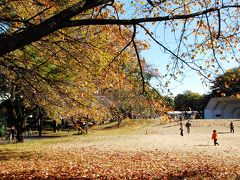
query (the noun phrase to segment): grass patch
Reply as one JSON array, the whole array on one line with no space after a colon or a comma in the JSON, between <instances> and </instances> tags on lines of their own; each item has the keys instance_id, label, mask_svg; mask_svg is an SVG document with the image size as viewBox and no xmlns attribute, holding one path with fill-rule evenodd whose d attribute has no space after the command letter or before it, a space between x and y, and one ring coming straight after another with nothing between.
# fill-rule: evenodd
<instances>
[{"instance_id":1,"label":"grass patch","mask_svg":"<svg viewBox=\"0 0 240 180\"><path fill-rule=\"evenodd\" d=\"M130 133L135 133L139 130L141 130L144 128L145 128L159 124L160 119L124 119L118 127L117 122L113 122L106 124L94 127L90 132L90 133L95 134L99 134L104 135L104 134L108 135L110 133L116 135L118 135Z\"/></svg>"}]
</instances>

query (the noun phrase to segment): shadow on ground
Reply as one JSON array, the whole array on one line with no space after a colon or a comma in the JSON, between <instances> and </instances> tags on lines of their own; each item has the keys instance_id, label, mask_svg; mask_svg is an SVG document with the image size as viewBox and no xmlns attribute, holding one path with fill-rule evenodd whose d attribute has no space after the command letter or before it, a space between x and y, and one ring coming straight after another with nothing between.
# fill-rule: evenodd
<instances>
[{"instance_id":1,"label":"shadow on ground","mask_svg":"<svg viewBox=\"0 0 240 180\"><path fill-rule=\"evenodd\" d=\"M218 132L218 134L229 134L231 132Z\"/></svg>"},{"instance_id":2,"label":"shadow on ground","mask_svg":"<svg viewBox=\"0 0 240 180\"><path fill-rule=\"evenodd\" d=\"M21 152L13 151L6 149L8 150L0 150L0 162L3 161L14 159L25 159L27 160L33 157L34 155L34 153L29 151L28 153L27 151Z\"/></svg>"}]
</instances>

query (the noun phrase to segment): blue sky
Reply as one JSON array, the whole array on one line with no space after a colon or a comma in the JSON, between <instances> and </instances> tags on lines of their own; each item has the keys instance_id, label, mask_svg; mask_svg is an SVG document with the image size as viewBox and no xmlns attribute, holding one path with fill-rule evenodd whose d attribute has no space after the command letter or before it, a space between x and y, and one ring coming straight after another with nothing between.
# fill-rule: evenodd
<instances>
[{"instance_id":1,"label":"blue sky","mask_svg":"<svg viewBox=\"0 0 240 180\"><path fill-rule=\"evenodd\" d=\"M203 85L202 82L196 72L192 71L187 71L184 76L180 77L179 81L172 80L169 86L171 91L174 95L181 93L186 90L190 90L194 92L197 92L201 94L207 93L209 90L209 88ZM145 58L147 62L153 65L157 68L162 75L166 73L167 73L166 66L170 61L171 60L168 54L162 53L159 48L158 46L153 43L150 43L150 48L147 50L141 52L141 56ZM155 87L158 85L158 82L152 82Z\"/></svg>"},{"instance_id":2,"label":"blue sky","mask_svg":"<svg viewBox=\"0 0 240 180\"><path fill-rule=\"evenodd\" d=\"M205 81L208 86L205 85L200 78L197 72L189 69L184 69L184 75L179 77L177 81L171 80L169 87L171 92L174 96L186 90L190 90L202 94L206 94L210 92L210 86L209 82L205 80ZM146 40L150 46L148 50L141 51L141 56L145 59L147 63L152 64L156 68L157 68L161 75L163 75L167 73L166 65L171 61L170 55L163 52L158 45L156 45L153 41L149 41L147 36L146 36L141 29L139 33L136 37L141 40ZM181 36L177 32L177 37L171 32L171 28L166 28L166 33L164 30L163 24L158 25L154 25L156 26L148 25L146 26L153 32L155 32L154 37L161 42L164 42L167 47L173 51L175 50L177 46L179 41L176 44L176 40ZM123 16L123 18L131 18L135 17L133 12L133 8L130 0L124 0L127 11ZM226 62L221 62L222 66L225 70L236 67L240 64L230 59L230 63ZM155 87L158 87L159 81L152 81L152 85ZM207 54L204 58L209 60L213 57ZM194 29L194 23L187 28ZM165 91L164 95L168 95L171 93L166 92ZM187 40L191 42L191 38ZM138 18L140 16L135 14ZM203 55L199 55L198 58ZM164 83L164 78L162 82ZM201 41L201 36L200 39Z\"/></svg>"},{"instance_id":3,"label":"blue sky","mask_svg":"<svg viewBox=\"0 0 240 180\"><path fill-rule=\"evenodd\" d=\"M205 94L209 92L209 86L205 86L200 79L199 75L195 71L191 70L186 70L184 76L180 77L177 81L172 80L169 86L172 94L175 96L180 93L181 93L186 90L190 90L201 94ZM162 75L167 73L166 65L171 61L171 59L168 54L163 53L160 49L159 46L152 42L148 41L150 46L148 50L145 50L141 52L141 56L145 58L148 63L153 65L156 69L157 68ZM225 62L223 65L225 69L229 69L240 65L235 62L231 61L230 63ZM154 81L152 83L155 88L158 84L159 83ZM139 38L145 38L140 35Z\"/></svg>"},{"instance_id":4,"label":"blue sky","mask_svg":"<svg viewBox=\"0 0 240 180\"><path fill-rule=\"evenodd\" d=\"M137 36L138 39L142 40L146 40L149 44L150 46L148 50L145 50L141 51L141 57L143 57L146 61L148 63L152 65L156 68L157 68L161 75L163 75L167 73L166 65L171 61L171 59L169 55L161 51L160 47L153 42L148 40L148 37L141 31ZM189 73L189 71L185 73L184 77L180 77L177 81L172 80L169 86L172 94L175 96L180 93L181 93L186 90L190 90L194 92L197 92L201 94L207 93L209 90L209 88L203 85L202 82L196 72L190 71ZM126 9L127 9L126 14L123 15L124 18L132 18L134 17L133 12L134 7L131 7L131 1L129 0L124 0L125 5ZM171 42L174 42L171 32L167 32L166 36L171 37L171 38L167 40ZM160 83L157 81L152 81L152 85L155 87L159 87L158 84ZM158 35L162 36L163 32L161 29ZM154 31L154 27L150 27L149 29ZM170 94L167 92L162 92L166 95ZM170 46L171 50L175 48Z\"/></svg>"}]
</instances>

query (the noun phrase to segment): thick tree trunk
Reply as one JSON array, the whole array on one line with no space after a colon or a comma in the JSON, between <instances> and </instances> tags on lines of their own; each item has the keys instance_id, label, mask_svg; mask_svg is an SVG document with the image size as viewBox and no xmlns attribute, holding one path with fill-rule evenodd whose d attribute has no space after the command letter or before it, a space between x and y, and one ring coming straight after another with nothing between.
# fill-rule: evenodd
<instances>
[{"instance_id":1,"label":"thick tree trunk","mask_svg":"<svg viewBox=\"0 0 240 180\"><path fill-rule=\"evenodd\" d=\"M21 129L17 129L17 131L16 138L17 142L24 142L23 133L24 131Z\"/></svg>"},{"instance_id":2,"label":"thick tree trunk","mask_svg":"<svg viewBox=\"0 0 240 180\"><path fill-rule=\"evenodd\" d=\"M25 119L18 119L16 123L15 122L15 127L17 132L16 133L16 141L19 142L24 142L24 139L23 134L25 131L26 130L25 125Z\"/></svg>"},{"instance_id":3,"label":"thick tree trunk","mask_svg":"<svg viewBox=\"0 0 240 180\"><path fill-rule=\"evenodd\" d=\"M42 129L40 127L39 132L39 137L43 136L42 135Z\"/></svg>"},{"instance_id":4,"label":"thick tree trunk","mask_svg":"<svg viewBox=\"0 0 240 180\"><path fill-rule=\"evenodd\" d=\"M42 135L42 120L40 118L38 121L38 125L39 137L43 136Z\"/></svg>"},{"instance_id":5,"label":"thick tree trunk","mask_svg":"<svg viewBox=\"0 0 240 180\"><path fill-rule=\"evenodd\" d=\"M55 134L57 130L57 125L56 120L53 120L53 130Z\"/></svg>"},{"instance_id":6,"label":"thick tree trunk","mask_svg":"<svg viewBox=\"0 0 240 180\"><path fill-rule=\"evenodd\" d=\"M14 124L17 132L16 133L16 138L17 142L22 142L24 141L23 134L26 129L25 128L25 123L26 119L25 119L23 114L24 114L23 104L22 104L23 102L16 98L17 95L16 90L16 86L13 86L11 92L11 98L10 98L12 105L12 117L14 120Z\"/></svg>"}]
</instances>

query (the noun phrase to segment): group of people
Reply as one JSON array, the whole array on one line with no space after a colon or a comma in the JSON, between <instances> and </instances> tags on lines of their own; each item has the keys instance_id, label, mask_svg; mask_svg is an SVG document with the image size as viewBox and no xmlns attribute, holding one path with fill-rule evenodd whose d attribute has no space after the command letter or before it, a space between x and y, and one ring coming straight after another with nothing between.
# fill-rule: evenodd
<instances>
[{"instance_id":1,"label":"group of people","mask_svg":"<svg viewBox=\"0 0 240 180\"><path fill-rule=\"evenodd\" d=\"M219 144L217 141L217 131L215 130L214 129L212 135L212 139L214 142L215 147L216 145L220 145ZM180 136L184 137L183 136L183 126L182 119L180 119L180 130L179 128L180 132ZM187 130L188 135L190 132L191 122L190 124L189 119L185 125L187 129ZM234 133L234 125L232 120L230 123L230 133Z\"/></svg>"},{"instance_id":2,"label":"group of people","mask_svg":"<svg viewBox=\"0 0 240 180\"><path fill-rule=\"evenodd\" d=\"M191 123L190 122L189 119L185 125L187 129L187 132L189 135L190 131ZM180 132L180 134L183 138L183 124L181 119L180 126L180 130L179 128Z\"/></svg>"}]
</instances>

